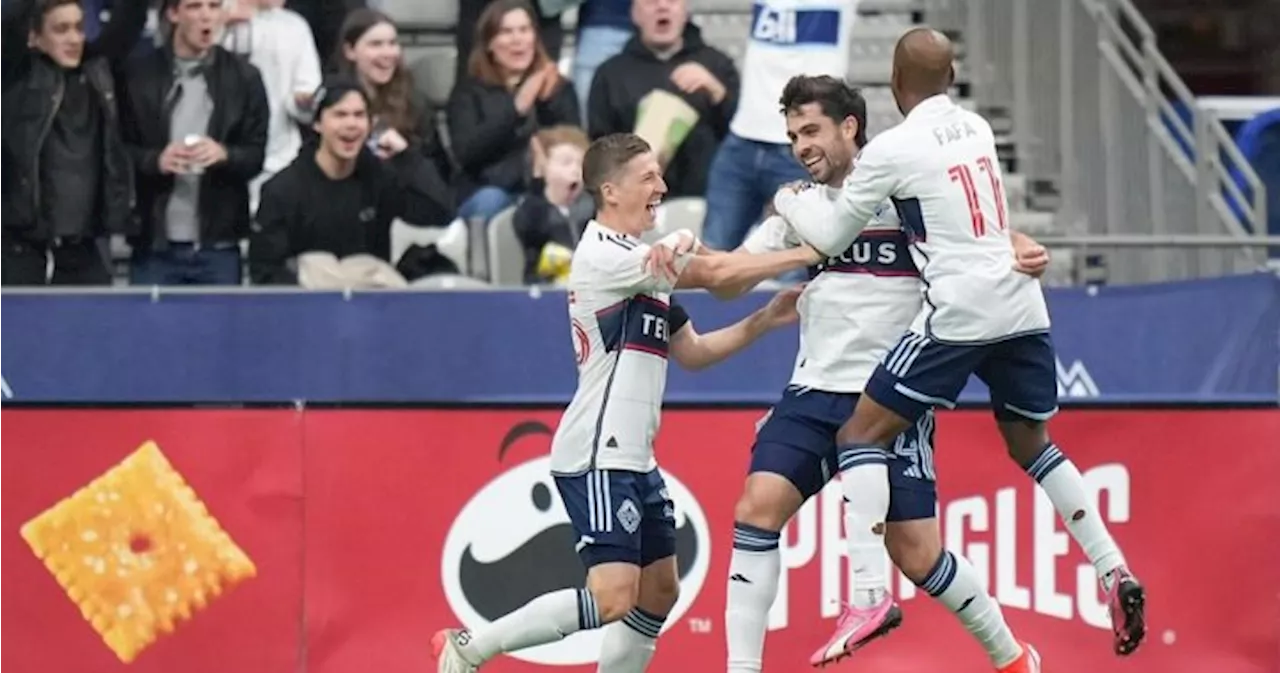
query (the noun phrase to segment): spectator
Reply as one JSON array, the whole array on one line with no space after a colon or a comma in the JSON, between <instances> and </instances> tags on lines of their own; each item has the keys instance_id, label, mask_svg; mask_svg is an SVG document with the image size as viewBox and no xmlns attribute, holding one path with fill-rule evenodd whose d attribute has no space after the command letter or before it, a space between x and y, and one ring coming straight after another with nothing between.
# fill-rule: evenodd
<instances>
[{"instance_id":1,"label":"spectator","mask_svg":"<svg viewBox=\"0 0 1280 673\"><path fill-rule=\"evenodd\" d=\"M728 135L720 145L710 168L706 195L707 213L702 233L706 246L727 251L737 248L781 185L796 180L809 180L808 172L793 157L786 132L785 119L779 111L778 98L786 83L796 75L829 75L843 80L848 71L850 34L856 14L856 3L832 3L827 0L756 0L752 30L743 59L741 96Z\"/></svg>"},{"instance_id":2,"label":"spectator","mask_svg":"<svg viewBox=\"0 0 1280 673\"><path fill-rule=\"evenodd\" d=\"M250 212L256 212L261 186L266 180L289 164L298 154L303 141L297 123L310 121L310 96L321 84L321 68L310 27L299 14L283 7L283 0L239 0L228 16L229 25L222 43L229 51L246 56L259 71L267 94L270 116L263 172L250 183Z\"/></svg>"},{"instance_id":3,"label":"spectator","mask_svg":"<svg viewBox=\"0 0 1280 673\"><path fill-rule=\"evenodd\" d=\"M248 234L250 219L248 184L262 171L271 113L261 76L255 67L215 44L224 16L220 0L164 0L163 11L169 26L169 41L165 49L133 60L122 83L121 110L123 134L132 154L137 181L137 209L142 228L133 241L132 282L139 284L238 284L242 281L239 240Z\"/></svg>"},{"instance_id":4,"label":"spectator","mask_svg":"<svg viewBox=\"0 0 1280 673\"><path fill-rule=\"evenodd\" d=\"M468 63L465 56L473 52L475 42L476 28L484 11L492 0L434 0L438 2L457 2L459 11L457 25L455 29L455 47L457 70L455 79L461 79L467 75ZM560 11L555 11L549 17L538 11L536 19L540 35L545 49L553 62L559 60L563 39ZM534 0L539 7L547 4L547 0ZM566 7L572 4L573 0L566 2L559 2Z\"/></svg>"},{"instance_id":5,"label":"spectator","mask_svg":"<svg viewBox=\"0 0 1280 673\"><path fill-rule=\"evenodd\" d=\"M146 0L125 0L95 42L86 44L83 28L84 13L74 0L37 0L16 5L3 21L2 170L3 200L3 285L61 284L100 285L111 281L101 242L103 235L130 233L132 192L129 159L119 132L115 85L110 60L123 58L138 39L146 19ZM53 260L52 278L47 269L50 254Z\"/></svg>"},{"instance_id":6,"label":"spectator","mask_svg":"<svg viewBox=\"0 0 1280 673\"><path fill-rule=\"evenodd\" d=\"M688 21L686 0L635 0L631 14L639 32L627 45L623 52L605 62L598 70L589 99L588 127L592 138L637 130L637 111L644 99L657 89L677 95L698 114L697 122L672 156L662 156L666 162L664 179L670 187L669 197L702 196L706 193L708 171L720 141L727 135L736 104L739 82L738 74L730 57L704 43L699 28Z\"/></svg>"},{"instance_id":7,"label":"spectator","mask_svg":"<svg viewBox=\"0 0 1280 673\"><path fill-rule=\"evenodd\" d=\"M436 116L424 93L415 87L411 73L404 64L396 26L389 17L372 9L357 9L348 15L341 28L339 45L334 60L339 74L362 83L370 102L371 122L370 143L375 154L389 164L406 192L403 217L407 222L417 225L445 225L454 218L453 195L446 175L449 171L448 160L436 130Z\"/></svg>"},{"instance_id":8,"label":"spectator","mask_svg":"<svg viewBox=\"0 0 1280 673\"><path fill-rule=\"evenodd\" d=\"M513 222L515 232L523 247L525 260L524 279L527 284L558 282L568 271L568 261L587 223L595 213L591 198L583 192L582 163L590 141L581 129L569 126L558 126L540 131L535 137L535 180L530 192L517 207Z\"/></svg>"},{"instance_id":9,"label":"spectator","mask_svg":"<svg viewBox=\"0 0 1280 673\"><path fill-rule=\"evenodd\" d=\"M457 82L447 105L454 152L462 172L458 180L460 201L459 215L467 219L488 220L514 202L515 195L525 190L530 160L530 140L539 128L565 124L579 127L580 119L572 86L558 72L539 39L534 23L534 10L523 0L496 0L487 6L477 25L475 45L468 58L468 75Z\"/></svg>"},{"instance_id":10,"label":"spectator","mask_svg":"<svg viewBox=\"0 0 1280 673\"><path fill-rule=\"evenodd\" d=\"M399 215L400 205L395 182L389 170L365 147L371 131L370 101L363 87L354 81L331 81L315 95L319 106L313 127L320 138L265 185L249 249L251 279L254 284L297 284L297 272L288 267L288 260L309 252L331 253L336 259L365 254L387 261L390 255L390 230L393 219Z\"/></svg>"},{"instance_id":11,"label":"spectator","mask_svg":"<svg viewBox=\"0 0 1280 673\"><path fill-rule=\"evenodd\" d=\"M583 119L588 118L587 108L589 96L597 69L605 62L622 51L634 34L631 12L632 0L586 0L579 6L573 63L573 77Z\"/></svg>"}]
</instances>

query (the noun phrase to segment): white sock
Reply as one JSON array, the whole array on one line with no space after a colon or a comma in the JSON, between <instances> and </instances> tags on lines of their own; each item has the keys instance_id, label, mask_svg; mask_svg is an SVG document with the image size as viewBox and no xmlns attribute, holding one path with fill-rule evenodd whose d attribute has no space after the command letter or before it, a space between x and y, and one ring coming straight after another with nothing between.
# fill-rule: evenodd
<instances>
[{"instance_id":1,"label":"white sock","mask_svg":"<svg viewBox=\"0 0 1280 673\"><path fill-rule=\"evenodd\" d=\"M587 589L564 589L539 596L522 607L484 627L472 631L465 645L459 648L463 658L477 667L497 655L557 641L580 630L600 628L601 622L595 598Z\"/></svg>"},{"instance_id":2,"label":"white sock","mask_svg":"<svg viewBox=\"0 0 1280 673\"><path fill-rule=\"evenodd\" d=\"M780 533L742 523L735 523L734 542L730 564L727 594L726 618L727 673L759 673L762 669L762 658L767 629L769 610L777 595L781 563L779 548Z\"/></svg>"},{"instance_id":3,"label":"white sock","mask_svg":"<svg viewBox=\"0 0 1280 673\"><path fill-rule=\"evenodd\" d=\"M944 551L929 574L919 586L954 613L965 627L985 649L997 669L1005 667L1022 655L1022 649L1005 622L998 604L983 588L976 571L966 559Z\"/></svg>"},{"instance_id":4,"label":"white sock","mask_svg":"<svg viewBox=\"0 0 1280 673\"><path fill-rule=\"evenodd\" d=\"M1105 582L1112 571L1126 564L1123 555L1108 531L1098 512L1087 496L1083 478L1076 466L1067 458L1055 444L1049 443L1033 461L1025 467L1026 472L1037 481L1047 495L1062 518L1070 534L1094 566L1099 576Z\"/></svg>"},{"instance_id":5,"label":"white sock","mask_svg":"<svg viewBox=\"0 0 1280 673\"><path fill-rule=\"evenodd\" d=\"M656 650L656 640L660 634L665 617L660 617L636 607L620 621L606 627L597 673L644 673Z\"/></svg>"},{"instance_id":6,"label":"white sock","mask_svg":"<svg viewBox=\"0 0 1280 673\"><path fill-rule=\"evenodd\" d=\"M887 585L887 559L884 543L884 524L889 505L890 495L886 452L878 445L852 444L839 447L839 464L843 494L846 500L846 534L849 547L849 559L852 570L852 601L855 608L867 608L877 605L883 600Z\"/></svg>"}]
</instances>

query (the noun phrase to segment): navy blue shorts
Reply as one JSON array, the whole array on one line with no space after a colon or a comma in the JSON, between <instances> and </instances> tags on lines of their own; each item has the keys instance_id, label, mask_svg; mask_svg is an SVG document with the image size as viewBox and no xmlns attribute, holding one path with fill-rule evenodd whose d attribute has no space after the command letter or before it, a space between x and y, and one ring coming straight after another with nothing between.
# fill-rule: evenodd
<instances>
[{"instance_id":1,"label":"navy blue shorts","mask_svg":"<svg viewBox=\"0 0 1280 673\"><path fill-rule=\"evenodd\" d=\"M576 476L555 475L555 481L577 537L576 550L587 569L602 563L623 562L644 567L658 560L674 555L676 526L673 503L660 472L656 469L646 473L618 470L595 470Z\"/></svg>"},{"instance_id":2,"label":"navy blue shorts","mask_svg":"<svg viewBox=\"0 0 1280 673\"><path fill-rule=\"evenodd\" d=\"M850 393L834 393L789 386L758 428L749 473L764 472L777 474L789 480L806 500L821 490L838 472L836 436L839 429L852 416L859 395ZM895 440L889 463L891 500L887 521L906 521L936 517L937 498L933 451L934 423L933 414L923 414L913 427Z\"/></svg>"},{"instance_id":3,"label":"navy blue shorts","mask_svg":"<svg viewBox=\"0 0 1280 673\"><path fill-rule=\"evenodd\" d=\"M1047 421L1058 410L1056 357L1050 336L1046 333L1021 336L993 343L977 345L953 345L940 343L924 336L908 333L885 357L875 371L866 388L866 395L911 422L937 406L952 408L971 374L977 375L989 388L992 409L999 421L1022 420Z\"/></svg>"}]
</instances>

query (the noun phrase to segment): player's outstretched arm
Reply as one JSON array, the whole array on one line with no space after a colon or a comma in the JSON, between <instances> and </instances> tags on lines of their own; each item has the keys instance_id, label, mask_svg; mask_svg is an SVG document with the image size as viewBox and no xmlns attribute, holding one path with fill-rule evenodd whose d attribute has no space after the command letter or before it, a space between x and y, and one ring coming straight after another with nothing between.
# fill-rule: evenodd
<instances>
[{"instance_id":1,"label":"player's outstretched arm","mask_svg":"<svg viewBox=\"0 0 1280 673\"><path fill-rule=\"evenodd\" d=\"M808 245L780 251L754 254L743 251L691 257L676 283L677 288L702 288L716 292L724 290L729 291L743 286L750 287L762 281L792 270L805 267L817 263L822 257Z\"/></svg>"},{"instance_id":2,"label":"player's outstretched arm","mask_svg":"<svg viewBox=\"0 0 1280 673\"><path fill-rule=\"evenodd\" d=\"M846 251L862 230L871 220L880 206L897 188L898 173L893 167L888 151L889 143L873 141L863 149L851 174L846 180L838 198L834 203L825 198L815 189L803 187L784 187L775 195L774 208L794 229L801 239L828 256L837 256Z\"/></svg>"},{"instance_id":3,"label":"player's outstretched arm","mask_svg":"<svg viewBox=\"0 0 1280 673\"><path fill-rule=\"evenodd\" d=\"M706 334L698 334L691 320L672 336L670 343L670 355L684 368L690 370L700 370L720 362L740 351L771 330L798 321L796 302L802 291L803 287L794 287L782 291L773 297L767 305L735 324Z\"/></svg>"}]
</instances>

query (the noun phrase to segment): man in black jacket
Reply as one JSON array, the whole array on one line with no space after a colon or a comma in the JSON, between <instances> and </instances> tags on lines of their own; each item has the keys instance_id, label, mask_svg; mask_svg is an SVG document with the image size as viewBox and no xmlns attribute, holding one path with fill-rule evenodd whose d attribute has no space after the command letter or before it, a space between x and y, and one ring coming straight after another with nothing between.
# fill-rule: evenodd
<instances>
[{"instance_id":1,"label":"man in black jacket","mask_svg":"<svg viewBox=\"0 0 1280 673\"><path fill-rule=\"evenodd\" d=\"M698 121L666 166L664 177L670 189L669 197L704 196L710 165L720 142L727 134L737 103L739 75L731 59L723 53L705 44L697 26L689 23L686 0L633 0L632 17L638 31L621 53L604 62L595 73L588 100L588 131L593 139L615 133L635 131L638 106L643 98L658 89L677 95L699 113Z\"/></svg>"},{"instance_id":2,"label":"man in black jacket","mask_svg":"<svg viewBox=\"0 0 1280 673\"><path fill-rule=\"evenodd\" d=\"M365 253L389 262L391 223L401 215L403 203L392 174L366 147L370 126L367 95L357 83L331 79L315 96L317 110L314 128L319 135L318 145L308 144L292 163L264 184L249 249L251 281L255 284L297 284L297 270L289 267L289 260L307 252L328 252L339 258Z\"/></svg>"},{"instance_id":3,"label":"man in black jacket","mask_svg":"<svg viewBox=\"0 0 1280 673\"><path fill-rule=\"evenodd\" d=\"M110 284L110 275L100 243L105 235L132 233L132 176L127 153L120 137L111 59L123 59L138 40L146 20L147 0L120 0L112 18L95 42L86 44L83 12L75 0L36 0L16 5L3 22L2 180L3 184L3 285L42 285L46 283L86 285ZM53 272L51 280L46 267L52 254Z\"/></svg>"},{"instance_id":4,"label":"man in black jacket","mask_svg":"<svg viewBox=\"0 0 1280 673\"><path fill-rule=\"evenodd\" d=\"M269 122L268 102L260 74L252 65L215 44L224 18L221 0L164 0L163 11L173 31L165 49L132 61L122 83L122 126L137 176L137 206L142 228L133 243L132 282L139 284L240 284L239 240L248 234L250 220L248 183L262 170Z\"/></svg>"}]
</instances>

